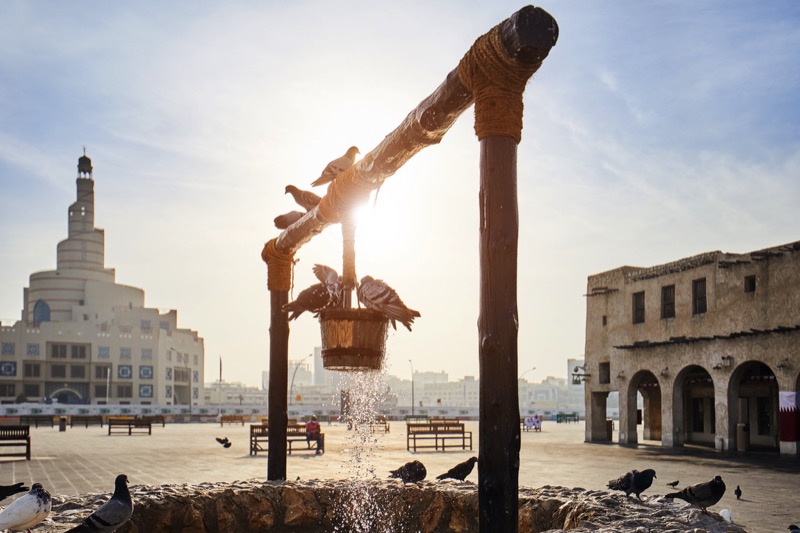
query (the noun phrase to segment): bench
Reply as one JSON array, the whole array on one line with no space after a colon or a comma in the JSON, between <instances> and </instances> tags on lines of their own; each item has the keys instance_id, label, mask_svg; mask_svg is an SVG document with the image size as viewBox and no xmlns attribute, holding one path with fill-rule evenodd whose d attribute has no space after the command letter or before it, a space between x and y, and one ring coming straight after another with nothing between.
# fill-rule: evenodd
<instances>
[{"instance_id":1,"label":"bench","mask_svg":"<svg viewBox=\"0 0 800 533\"><path fill-rule=\"evenodd\" d=\"M108 429L108 435L117 434L126 434L130 436L134 433L143 433L146 431L148 435L152 435L152 430L151 421L133 417L108 417L107 421Z\"/></svg>"},{"instance_id":2,"label":"bench","mask_svg":"<svg viewBox=\"0 0 800 533\"><path fill-rule=\"evenodd\" d=\"M152 424L156 424L161 423L162 427L165 427L166 419L164 415L139 415L136 419L149 422Z\"/></svg>"},{"instance_id":3,"label":"bench","mask_svg":"<svg viewBox=\"0 0 800 533\"><path fill-rule=\"evenodd\" d=\"M52 415L20 415L20 424L34 425L37 429L40 423L44 424L49 423L51 427L55 427L55 423L59 418Z\"/></svg>"},{"instance_id":4,"label":"bench","mask_svg":"<svg viewBox=\"0 0 800 533\"><path fill-rule=\"evenodd\" d=\"M575 412L571 413L556 413L556 420L558 424L563 422L567 423L574 422L579 423L579 415Z\"/></svg>"},{"instance_id":5,"label":"bench","mask_svg":"<svg viewBox=\"0 0 800 533\"><path fill-rule=\"evenodd\" d=\"M375 433L379 431L385 433L390 433L390 425L385 416L381 416L373 420L369 423L371 433Z\"/></svg>"},{"instance_id":6,"label":"bench","mask_svg":"<svg viewBox=\"0 0 800 533\"><path fill-rule=\"evenodd\" d=\"M103 428L104 423L103 416L99 415L74 415L70 417L70 429L76 424L84 424L87 429L91 425L98 425Z\"/></svg>"},{"instance_id":7,"label":"bench","mask_svg":"<svg viewBox=\"0 0 800 533\"><path fill-rule=\"evenodd\" d=\"M472 431L466 431L463 422L453 421L438 421L434 422L407 422L407 451L412 451L416 453L418 449L432 449L446 451L447 447L472 450ZM432 445L427 441L433 441Z\"/></svg>"},{"instance_id":8,"label":"bench","mask_svg":"<svg viewBox=\"0 0 800 533\"><path fill-rule=\"evenodd\" d=\"M25 451L10 452L0 454L0 456L7 457L25 457L27 461L31 459L31 453L29 425L6 425L0 427L0 446L9 447L25 447Z\"/></svg>"},{"instance_id":9,"label":"bench","mask_svg":"<svg viewBox=\"0 0 800 533\"><path fill-rule=\"evenodd\" d=\"M220 415L220 425L222 428L225 423L233 424L240 423L243 427L245 423L245 419L250 417L245 417L245 415Z\"/></svg>"},{"instance_id":10,"label":"bench","mask_svg":"<svg viewBox=\"0 0 800 533\"><path fill-rule=\"evenodd\" d=\"M306 448L300 447L294 449L294 451L313 451L316 453L318 444L321 452L324 452L324 433L320 433L320 438L319 443L313 440L307 443L305 426L302 424L292 424L287 427L286 437L287 443L287 453L291 455L294 443L297 443L308 444ZM259 452L268 451L269 443L269 426L264 424L250 424L250 455L257 455Z\"/></svg>"}]
</instances>

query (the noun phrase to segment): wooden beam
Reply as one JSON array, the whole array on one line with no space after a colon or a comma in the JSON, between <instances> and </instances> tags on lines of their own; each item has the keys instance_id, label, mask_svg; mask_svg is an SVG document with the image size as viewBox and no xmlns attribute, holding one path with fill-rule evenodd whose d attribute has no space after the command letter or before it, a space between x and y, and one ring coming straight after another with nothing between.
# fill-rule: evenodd
<instances>
[{"instance_id":1,"label":"wooden beam","mask_svg":"<svg viewBox=\"0 0 800 533\"><path fill-rule=\"evenodd\" d=\"M286 479L287 471L287 453L286 430L288 422L287 404L288 374L288 346L289 330L287 313L282 310L284 304L288 303L288 291L278 290L270 290L270 361L268 422L269 426L269 442L267 468L267 479L273 481Z\"/></svg>"}]
</instances>

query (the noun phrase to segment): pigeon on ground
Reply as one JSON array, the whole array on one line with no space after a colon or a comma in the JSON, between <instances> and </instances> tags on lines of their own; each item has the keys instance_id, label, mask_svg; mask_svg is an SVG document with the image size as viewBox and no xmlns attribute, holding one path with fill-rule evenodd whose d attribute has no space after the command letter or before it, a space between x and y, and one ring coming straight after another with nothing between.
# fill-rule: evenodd
<instances>
[{"instance_id":1,"label":"pigeon on ground","mask_svg":"<svg viewBox=\"0 0 800 533\"><path fill-rule=\"evenodd\" d=\"M377 280L369 276L363 276L357 290L358 301L368 308L373 309L385 315L391 322L394 329L396 330L396 321L401 322L410 331L415 318L420 316L419 312L409 308L404 304L394 289L393 289L382 280Z\"/></svg>"},{"instance_id":2,"label":"pigeon on ground","mask_svg":"<svg viewBox=\"0 0 800 533\"><path fill-rule=\"evenodd\" d=\"M30 490L28 487L22 486L25 484L21 482L13 485L5 486L0 486L0 501L1 501L8 497L16 494L22 492L26 492Z\"/></svg>"},{"instance_id":3,"label":"pigeon on ground","mask_svg":"<svg viewBox=\"0 0 800 533\"><path fill-rule=\"evenodd\" d=\"M679 480L677 480L675 481L666 483L666 485L667 485L673 488L677 487L678 483L679 485Z\"/></svg>"},{"instance_id":4,"label":"pigeon on ground","mask_svg":"<svg viewBox=\"0 0 800 533\"><path fill-rule=\"evenodd\" d=\"M28 493L9 504L0 514L0 530L8 530L16 532L23 531L28 531L41 522L49 515L52 503L50 494L40 483L34 483Z\"/></svg>"},{"instance_id":5,"label":"pigeon on ground","mask_svg":"<svg viewBox=\"0 0 800 533\"><path fill-rule=\"evenodd\" d=\"M287 185L285 188L285 194L290 193L293 197L296 203L307 211L309 211L318 205L322 198L310 191L302 190L292 185Z\"/></svg>"},{"instance_id":6,"label":"pigeon on ground","mask_svg":"<svg viewBox=\"0 0 800 533\"><path fill-rule=\"evenodd\" d=\"M740 499L742 494L742 492L739 485L738 484L734 492L734 495L735 493L737 499Z\"/></svg>"},{"instance_id":7,"label":"pigeon on ground","mask_svg":"<svg viewBox=\"0 0 800 533\"><path fill-rule=\"evenodd\" d=\"M291 313L287 320L292 321L306 311L310 311L316 316L321 310L329 305L330 296L325 286L321 283L317 283L307 288L300 292L295 300L284 305L283 311Z\"/></svg>"},{"instance_id":8,"label":"pigeon on ground","mask_svg":"<svg viewBox=\"0 0 800 533\"><path fill-rule=\"evenodd\" d=\"M416 460L407 463L397 469L390 472L390 478L400 478L404 484L409 483L418 483L425 479L427 471L424 465L420 461Z\"/></svg>"},{"instance_id":9,"label":"pigeon on ground","mask_svg":"<svg viewBox=\"0 0 800 533\"><path fill-rule=\"evenodd\" d=\"M275 227L282 230L286 229L292 224L296 222L302 218L306 214L299 211L291 211L289 212L275 217L274 222Z\"/></svg>"},{"instance_id":10,"label":"pigeon on ground","mask_svg":"<svg viewBox=\"0 0 800 533\"><path fill-rule=\"evenodd\" d=\"M330 297L328 305L334 307L340 305L343 299L343 292L344 288L343 279L334 269L325 265L315 264L312 270L317 278L326 288Z\"/></svg>"},{"instance_id":11,"label":"pigeon on ground","mask_svg":"<svg viewBox=\"0 0 800 533\"><path fill-rule=\"evenodd\" d=\"M474 466L477 461L477 457L472 457L467 460L458 464L443 474L439 475L436 479L455 479L463 482L467 476L472 472Z\"/></svg>"},{"instance_id":12,"label":"pigeon on ground","mask_svg":"<svg viewBox=\"0 0 800 533\"><path fill-rule=\"evenodd\" d=\"M226 437L221 438L217 437L215 439L219 444L224 446L225 444L229 443L229 439Z\"/></svg>"},{"instance_id":13,"label":"pigeon on ground","mask_svg":"<svg viewBox=\"0 0 800 533\"><path fill-rule=\"evenodd\" d=\"M83 520L81 524L67 531L67 533L77 533L100 532L109 533L116 530L131 518L133 511L133 504L130 493L128 489L128 479L126 475L121 474L116 477L114 493L110 499L91 514Z\"/></svg>"},{"instance_id":14,"label":"pigeon on ground","mask_svg":"<svg viewBox=\"0 0 800 533\"><path fill-rule=\"evenodd\" d=\"M678 492L665 495L666 498L672 499L677 498L682 499L692 505L699 507L704 513L708 514L706 508L716 504L721 499L725 492L726 487L721 477L716 475L714 479L708 482L704 482L691 485Z\"/></svg>"},{"instance_id":15,"label":"pigeon on ground","mask_svg":"<svg viewBox=\"0 0 800 533\"><path fill-rule=\"evenodd\" d=\"M318 179L312 182L312 186L317 186L334 181L339 174L349 168L354 164L356 155L360 153L357 147L353 146L347 150L346 154L328 163Z\"/></svg>"},{"instance_id":16,"label":"pigeon on ground","mask_svg":"<svg viewBox=\"0 0 800 533\"><path fill-rule=\"evenodd\" d=\"M608 481L608 489L624 491L627 497L633 492L639 500L642 501L640 494L651 486L654 478L656 478L656 472L652 469L647 469L643 471L633 470L614 480Z\"/></svg>"}]
</instances>

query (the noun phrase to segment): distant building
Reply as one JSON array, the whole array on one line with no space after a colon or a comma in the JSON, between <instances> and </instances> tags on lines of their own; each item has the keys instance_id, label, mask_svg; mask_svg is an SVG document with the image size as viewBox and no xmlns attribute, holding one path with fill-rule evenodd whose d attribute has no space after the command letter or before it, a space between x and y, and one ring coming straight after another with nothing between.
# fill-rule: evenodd
<instances>
[{"instance_id":1,"label":"distant building","mask_svg":"<svg viewBox=\"0 0 800 533\"><path fill-rule=\"evenodd\" d=\"M797 399L800 377L800 241L744 254L709 252L651 268L624 267L588 277L585 360L586 414L586 442L610 440L607 406L608 394L619 391L619 444L637 443L637 415L641 414L644 439L660 441L663 446L676 447L688 443L706 445L721 450L758 448L796 456L800 439ZM641 395L643 410L637 414L637 399Z\"/></svg>"},{"instance_id":2,"label":"distant building","mask_svg":"<svg viewBox=\"0 0 800 533\"><path fill-rule=\"evenodd\" d=\"M145 306L143 289L115 283L115 270L104 266L104 230L94 227L94 185L91 160L85 154L78 160L77 199L68 209L68 237L57 245L57 269L32 273L24 293L21 319L12 325L0 325L0 402L7 403L24 400L35 402L50 401L66 404L130 404L199 405L203 402L203 377L204 343L196 331L177 327L177 311L162 312Z\"/></svg>"}]
</instances>

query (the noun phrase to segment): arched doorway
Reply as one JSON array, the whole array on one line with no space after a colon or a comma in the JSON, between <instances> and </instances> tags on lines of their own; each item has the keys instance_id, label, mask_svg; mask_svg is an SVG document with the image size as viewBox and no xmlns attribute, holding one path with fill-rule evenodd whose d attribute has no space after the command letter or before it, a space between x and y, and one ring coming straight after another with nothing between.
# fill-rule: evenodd
<instances>
[{"instance_id":1,"label":"arched doorway","mask_svg":"<svg viewBox=\"0 0 800 533\"><path fill-rule=\"evenodd\" d=\"M643 431L642 435L644 440L661 440L662 434L661 399L661 389L658 379L651 371L643 370L636 373L631 379L626 392L626 438L622 440L628 443L638 443L638 425L643 424ZM622 425L623 416L619 420ZM639 400L641 396L641 411Z\"/></svg>"},{"instance_id":2,"label":"arched doorway","mask_svg":"<svg viewBox=\"0 0 800 533\"><path fill-rule=\"evenodd\" d=\"M688 443L706 446L715 446L716 416L714 386L712 377L706 369L698 365L690 365L682 370L677 376L675 386L673 412L676 430L675 441L676 446Z\"/></svg>"},{"instance_id":3,"label":"arched doorway","mask_svg":"<svg viewBox=\"0 0 800 533\"><path fill-rule=\"evenodd\" d=\"M729 425L738 450L758 449L763 450L779 450L779 418L778 383L774 373L769 366L759 361L748 361L739 366L732 374L728 392L729 416Z\"/></svg>"},{"instance_id":4,"label":"arched doorway","mask_svg":"<svg viewBox=\"0 0 800 533\"><path fill-rule=\"evenodd\" d=\"M62 388L55 391L51 394L51 398L56 401L60 404L80 404L85 403L79 393L74 390L66 388Z\"/></svg>"}]
</instances>

